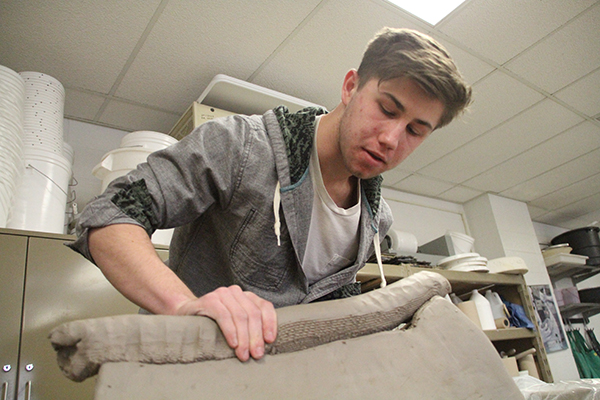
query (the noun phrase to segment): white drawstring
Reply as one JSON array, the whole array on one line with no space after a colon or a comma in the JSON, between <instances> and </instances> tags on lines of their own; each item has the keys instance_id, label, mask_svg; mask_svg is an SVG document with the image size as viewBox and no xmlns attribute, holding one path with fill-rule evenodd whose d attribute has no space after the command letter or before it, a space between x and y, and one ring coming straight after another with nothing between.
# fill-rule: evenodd
<instances>
[{"instance_id":1,"label":"white drawstring","mask_svg":"<svg viewBox=\"0 0 600 400\"><path fill-rule=\"evenodd\" d=\"M280 226L281 226L279 213L280 205L280 183L278 180L275 190L273 201L274 218L275 218L274 228L275 234L277 238L277 245L281 247L280 232Z\"/></svg>"},{"instance_id":2,"label":"white drawstring","mask_svg":"<svg viewBox=\"0 0 600 400\"><path fill-rule=\"evenodd\" d=\"M379 269L381 280L380 288L381 287L382 288L386 287L387 283L385 277L383 269L381 252L379 236L379 232L376 232L374 238L374 245L376 257Z\"/></svg>"}]
</instances>

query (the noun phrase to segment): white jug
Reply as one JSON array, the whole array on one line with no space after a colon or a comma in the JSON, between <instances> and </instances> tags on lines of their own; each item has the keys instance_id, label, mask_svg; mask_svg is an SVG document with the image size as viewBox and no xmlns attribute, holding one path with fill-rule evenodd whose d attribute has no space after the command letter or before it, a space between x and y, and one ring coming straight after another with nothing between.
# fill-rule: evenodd
<instances>
[{"instance_id":1,"label":"white jug","mask_svg":"<svg viewBox=\"0 0 600 400\"><path fill-rule=\"evenodd\" d=\"M490 290L487 290L485 296L489 302L491 306L492 312L494 319L506 318L504 310L504 305L498 293L494 292Z\"/></svg>"},{"instance_id":2,"label":"white jug","mask_svg":"<svg viewBox=\"0 0 600 400\"><path fill-rule=\"evenodd\" d=\"M475 302L481 325L483 330L495 330L496 326L493 315L491 306L489 301L482 295L476 290L473 290L470 300Z\"/></svg>"}]
</instances>

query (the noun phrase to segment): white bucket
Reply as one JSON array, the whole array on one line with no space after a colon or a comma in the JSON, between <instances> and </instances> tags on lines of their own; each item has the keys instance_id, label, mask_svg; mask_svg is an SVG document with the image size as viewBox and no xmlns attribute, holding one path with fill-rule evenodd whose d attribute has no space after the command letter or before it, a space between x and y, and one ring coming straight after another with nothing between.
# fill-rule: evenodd
<instances>
[{"instance_id":1,"label":"white bucket","mask_svg":"<svg viewBox=\"0 0 600 400\"><path fill-rule=\"evenodd\" d=\"M50 152L37 150L29 150L26 155L25 162L25 169L14 196L7 224L8 228L58 233L64 233L64 217L66 208L68 184L71 177L71 165L64 156Z\"/></svg>"},{"instance_id":2,"label":"white bucket","mask_svg":"<svg viewBox=\"0 0 600 400\"><path fill-rule=\"evenodd\" d=\"M457 254L471 253L473 250L474 238L465 234L453 231L446 232L446 237L450 239L451 245L453 250L454 250L453 254L459 255Z\"/></svg>"},{"instance_id":3,"label":"white bucket","mask_svg":"<svg viewBox=\"0 0 600 400\"><path fill-rule=\"evenodd\" d=\"M161 150L179 141L171 136L159 132L147 131L136 131L130 133L123 137L120 146L122 148L145 148L154 151Z\"/></svg>"},{"instance_id":4,"label":"white bucket","mask_svg":"<svg viewBox=\"0 0 600 400\"><path fill-rule=\"evenodd\" d=\"M137 165L146 161L149 155L155 151L161 150L179 141L175 138L159 132L147 131L136 131L125 135L121 141L120 147L109 152L103 156L102 161L92 169L93 175L102 180L101 192L105 191L107 187L113 180L125 175L129 172L137 167ZM173 234L173 229L158 230L151 236L152 243L166 246L170 245L171 238Z\"/></svg>"},{"instance_id":5,"label":"white bucket","mask_svg":"<svg viewBox=\"0 0 600 400\"><path fill-rule=\"evenodd\" d=\"M62 152L63 156L65 156L69 163L72 165L74 161L74 150L72 146L66 142L63 141L62 146Z\"/></svg>"},{"instance_id":6,"label":"white bucket","mask_svg":"<svg viewBox=\"0 0 600 400\"><path fill-rule=\"evenodd\" d=\"M153 151L145 148L132 147L130 148L119 148L111 151L104 155L101 162L93 168L92 173L93 175L102 180L102 187L101 191L104 192L109 183L115 179L126 174L130 171L136 168L138 164L146 162L147 158Z\"/></svg>"}]
</instances>

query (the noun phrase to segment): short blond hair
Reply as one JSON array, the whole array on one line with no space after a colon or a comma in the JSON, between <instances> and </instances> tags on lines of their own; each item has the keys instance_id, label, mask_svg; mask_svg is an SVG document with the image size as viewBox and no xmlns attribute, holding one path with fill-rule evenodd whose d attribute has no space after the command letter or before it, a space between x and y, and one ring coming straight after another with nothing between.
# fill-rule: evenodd
<instances>
[{"instance_id":1,"label":"short blond hair","mask_svg":"<svg viewBox=\"0 0 600 400\"><path fill-rule=\"evenodd\" d=\"M376 79L380 82L397 78L405 77L414 81L431 96L439 100L444 104L445 110L436 129L449 124L454 118L465 110L471 102L472 90L458 70L454 62L445 48L432 38L418 31L407 29L396 29L385 27L369 42L358 70L359 84L359 89L371 79Z\"/></svg>"}]
</instances>

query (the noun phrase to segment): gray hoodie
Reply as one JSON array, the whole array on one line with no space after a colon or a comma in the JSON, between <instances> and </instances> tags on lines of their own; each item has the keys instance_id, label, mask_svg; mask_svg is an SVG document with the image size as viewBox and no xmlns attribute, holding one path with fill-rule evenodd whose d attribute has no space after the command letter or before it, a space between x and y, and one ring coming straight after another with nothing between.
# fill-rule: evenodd
<instances>
[{"instance_id":1,"label":"gray hoodie","mask_svg":"<svg viewBox=\"0 0 600 400\"><path fill-rule=\"evenodd\" d=\"M324 113L323 109L309 108L292 115L285 107L279 107L260 116L235 116L218 119L201 125L179 143L154 153L135 170L111 183L104 193L89 203L80 216L77 229L78 240L69 246L93 262L88 248L87 237L88 229L118 223L141 225L151 235L155 230L176 227L170 247L168 265L196 295L200 296L222 286L236 284L274 303L276 307L311 302L354 282L356 273L379 246L379 237L383 238L392 223L391 210L381 196L381 177L361 181L362 204L358 255L354 264L309 286L301 267L305 252L312 210L313 187L308 170L313 141L315 116Z\"/></svg>"}]
</instances>

